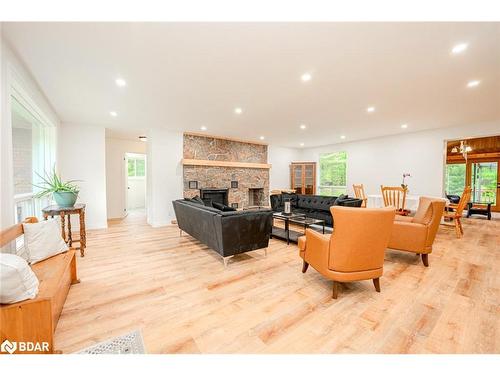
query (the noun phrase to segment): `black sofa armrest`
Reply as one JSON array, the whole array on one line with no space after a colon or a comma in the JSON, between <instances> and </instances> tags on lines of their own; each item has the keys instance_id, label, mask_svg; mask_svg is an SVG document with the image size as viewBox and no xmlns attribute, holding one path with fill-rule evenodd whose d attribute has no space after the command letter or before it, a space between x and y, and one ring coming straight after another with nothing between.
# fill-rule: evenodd
<instances>
[{"instance_id":1,"label":"black sofa armrest","mask_svg":"<svg viewBox=\"0 0 500 375\"><path fill-rule=\"evenodd\" d=\"M339 200L337 204L340 206L353 207L361 207L363 201L362 199L354 198L346 198L346 199Z\"/></svg>"},{"instance_id":2,"label":"black sofa armrest","mask_svg":"<svg viewBox=\"0 0 500 375\"><path fill-rule=\"evenodd\" d=\"M221 249L221 255L225 257L245 252L268 247L270 235L272 230L272 218L273 211L269 210L261 210L257 211L250 210L243 212L224 212L219 216L221 228L220 232L222 244Z\"/></svg>"}]
</instances>

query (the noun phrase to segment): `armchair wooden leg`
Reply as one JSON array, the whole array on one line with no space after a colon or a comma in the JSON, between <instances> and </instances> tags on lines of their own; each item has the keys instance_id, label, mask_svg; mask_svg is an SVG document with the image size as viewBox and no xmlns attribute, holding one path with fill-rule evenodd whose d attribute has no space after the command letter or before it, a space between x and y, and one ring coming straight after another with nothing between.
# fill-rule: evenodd
<instances>
[{"instance_id":1,"label":"armchair wooden leg","mask_svg":"<svg viewBox=\"0 0 500 375\"><path fill-rule=\"evenodd\" d=\"M333 281L332 297L333 299L337 299L338 295L338 289L339 283L335 281Z\"/></svg>"},{"instance_id":2,"label":"armchair wooden leg","mask_svg":"<svg viewBox=\"0 0 500 375\"><path fill-rule=\"evenodd\" d=\"M429 267L428 256L428 254L422 254L422 261L425 267Z\"/></svg>"},{"instance_id":3,"label":"armchair wooden leg","mask_svg":"<svg viewBox=\"0 0 500 375\"><path fill-rule=\"evenodd\" d=\"M374 280L373 278L373 283L375 288L377 292L380 292L381 291L380 286L380 280L379 278L375 278Z\"/></svg>"},{"instance_id":4,"label":"armchair wooden leg","mask_svg":"<svg viewBox=\"0 0 500 375\"><path fill-rule=\"evenodd\" d=\"M459 219L454 219L455 229L456 234L457 238L461 238L462 233L461 235L460 224Z\"/></svg>"},{"instance_id":5,"label":"armchair wooden leg","mask_svg":"<svg viewBox=\"0 0 500 375\"><path fill-rule=\"evenodd\" d=\"M463 235L464 232L463 231L462 222L461 224L461 219L459 219L461 218L457 219L461 235Z\"/></svg>"},{"instance_id":6,"label":"armchair wooden leg","mask_svg":"<svg viewBox=\"0 0 500 375\"><path fill-rule=\"evenodd\" d=\"M304 259L302 269L302 273L305 273L307 270L309 265Z\"/></svg>"}]
</instances>

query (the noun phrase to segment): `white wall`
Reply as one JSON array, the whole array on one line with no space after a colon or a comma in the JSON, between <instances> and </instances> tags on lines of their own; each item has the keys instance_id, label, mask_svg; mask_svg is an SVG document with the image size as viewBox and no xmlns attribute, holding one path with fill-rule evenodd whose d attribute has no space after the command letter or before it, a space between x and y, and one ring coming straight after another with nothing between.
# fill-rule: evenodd
<instances>
[{"instance_id":1,"label":"white wall","mask_svg":"<svg viewBox=\"0 0 500 375\"><path fill-rule=\"evenodd\" d=\"M293 161L299 161L301 156L301 150L297 149L268 145L268 163L272 164L270 172L270 190L277 189L288 189L291 187L290 178L290 163Z\"/></svg>"},{"instance_id":2,"label":"white wall","mask_svg":"<svg viewBox=\"0 0 500 375\"><path fill-rule=\"evenodd\" d=\"M106 191L107 213L107 219L125 217L126 211L126 202L125 187L126 181L124 163L124 159L125 153L141 153L145 154L147 150L146 142L126 140L111 138L106 138Z\"/></svg>"},{"instance_id":3,"label":"white wall","mask_svg":"<svg viewBox=\"0 0 500 375\"><path fill-rule=\"evenodd\" d=\"M366 194L380 194L380 185L401 185L402 175L405 171L413 176L407 180L411 195L421 195L442 196L443 192L445 152L445 140L500 134L500 122L457 127L442 128L437 130L426 131L390 136L355 142L351 142L301 150L301 159L319 162L319 155L324 152L347 151L347 182L349 194L353 195L352 184L364 183Z\"/></svg>"},{"instance_id":4,"label":"white wall","mask_svg":"<svg viewBox=\"0 0 500 375\"><path fill-rule=\"evenodd\" d=\"M174 132L161 129L151 129L148 135L147 150L147 220L149 224L155 227L170 224L175 215L172 204L172 201L183 197L183 169L181 163L183 152L183 134L179 132Z\"/></svg>"},{"instance_id":5,"label":"white wall","mask_svg":"<svg viewBox=\"0 0 500 375\"><path fill-rule=\"evenodd\" d=\"M0 22L0 174L1 178L0 189L0 228L4 228L14 223L14 205L12 153L11 94L11 88L14 81L28 98L31 104L39 109L42 115L52 124L57 127L60 125L60 121L56 113L28 69L2 37L2 25Z\"/></svg>"},{"instance_id":6,"label":"white wall","mask_svg":"<svg viewBox=\"0 0 500 375\"><path fill-rule=\"evenodd\" d=\"M107 228L106 201L106 156L105 131L104 127L82 126L64 124L59 128L58 157L58 167L63 179L68 180L74 179L83 180L83 182L79 182L80 190L78 201L86 204L86 228L90 229Z\"/></svg>"}]
</instances>

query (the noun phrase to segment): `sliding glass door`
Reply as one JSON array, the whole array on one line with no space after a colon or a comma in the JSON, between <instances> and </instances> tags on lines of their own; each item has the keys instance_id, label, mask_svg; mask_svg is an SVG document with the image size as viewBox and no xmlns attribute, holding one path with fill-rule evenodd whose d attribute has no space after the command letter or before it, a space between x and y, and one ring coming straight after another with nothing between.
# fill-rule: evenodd
<instances>
[{"instance_id":1,"label":"sliding glass door","mask_svg":"<svg viewBox=\"0 0 500 375\"><path fill-rule=\"evenodd\" d=\"M493 211L500 211L500 183L499 179L500 171L500 164L497 158L489 160L473 161L469 160L466 163L451 163L446 165L445 174L445 193L451 195L461 195L465 186L470 186L472 190L471 195L471 202L486 204L490 203Z\"/></svg>"},{"instance_id":2,"label":"sliding glass door","mask_svg":"<svg viewBox=\"0 0 500 375\"><path fill-rule=\"evenodd\" d=\"M498 208L498 192L499 188L498 173L498 161L487 161L483 162L471 162L471 190L472 188L471 201L479 203L491 203L492 207Z\"/></svg>"}]
</instances>

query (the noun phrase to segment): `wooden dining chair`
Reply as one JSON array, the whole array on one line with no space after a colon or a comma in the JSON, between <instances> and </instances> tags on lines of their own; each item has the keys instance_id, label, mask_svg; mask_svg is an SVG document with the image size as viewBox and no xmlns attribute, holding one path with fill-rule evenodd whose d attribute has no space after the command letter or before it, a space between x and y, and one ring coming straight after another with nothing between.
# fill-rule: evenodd
<instances>
[{"instance_id":1,"label":"wooden dining chair","mask_svg":"<svg viewBox=\"0 0 500 375\"><path fill-rule=\"evenodd\" d=\"M356 198L361 199L363 202L361 206L361 207L366 208L367 206L367 198L364 191L364 187L363 184L358 184L360 185L353 184L353 188L354 192Z\"/></svg>"},{"instance_id":2,"label":"wooden dining chair","mask_svg":"<svg viewBox=\"0 0 500 375\"><path fill-rule=\"evenodd\" d=\"M396 214L403 215L407 215L408 211L405 210L406 199L406 195L407 189L399 186L385 186L381 185L381 190L384 203L384 206L387 207L391 206L396 208Z\"/></svg>"},{"instance_id":3,"label":"wooden dining chair","mask_svg":"<svg viewBox=\"0 0 500 375\"><path fill-rule=\"evenodd\" d=\"M463 236L463 230L461 220L463 213L463 211L467 205L470 199L471 193L471 187L467 186L464 190L461 196L458 204L454 204L450 203L446 208L447 209L442 216L446 219L450 219L454 222L455 230L458 239Z\"/></svg>"}]
</instances>

